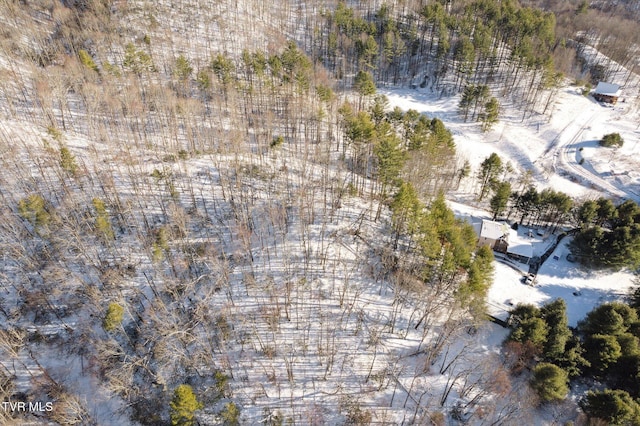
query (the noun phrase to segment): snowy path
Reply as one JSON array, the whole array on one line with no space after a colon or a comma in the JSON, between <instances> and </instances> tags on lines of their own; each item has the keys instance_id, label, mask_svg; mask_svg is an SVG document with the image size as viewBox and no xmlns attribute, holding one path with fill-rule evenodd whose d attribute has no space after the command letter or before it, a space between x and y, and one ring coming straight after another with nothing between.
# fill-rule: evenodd
<instances>
[{"instance_id":1,"label":"snowy path","mask_svg":"<svg viewBox=\"0 0 640 426\"><path fill-rule=\"evenodd\" d=\"M596 111L584 122L584 112L566 127L558 137L558 143L548 153L553 154L553 162L552 171L557 172L560 167L566 172L577 177L581 183L585 186L598 189L616 197L636 199L637 196L604 179L600 175L579 163L580 159L578 144L583 141L583 135L586 129L590 127L600 112ZM565 138L565 134L573 135Z\"/></svg>"},{"instance_id":2,"label":"snowy path","mask_svg":"<svg viewBox=\"0 0 640 426\"><path fill-rule=\"evenodd\" d=\"M555 154L563 167L571 173L578 176L584 184L588 183L610 194L618 197L635 198L635 194L632 194L606 180L599 175L593 172L579 163L578 155L579 151L577 146L582 140L582 135L586 127L590 125L598 114L596 111L575 133L568 143L559 146Z\"/></svg>"}]
</instances>

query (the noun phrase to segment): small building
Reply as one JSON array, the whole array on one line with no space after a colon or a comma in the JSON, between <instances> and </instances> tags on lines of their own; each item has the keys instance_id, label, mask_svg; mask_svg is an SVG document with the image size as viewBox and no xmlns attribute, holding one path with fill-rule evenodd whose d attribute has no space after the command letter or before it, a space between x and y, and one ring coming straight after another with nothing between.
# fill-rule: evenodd
<instances>
[{"instance_id":1,"label":"small building","mask_svg":"<svg viewBox=\"0 0 640 426\"><path fill-rule=\"evenodd\" d=\"M505 254L508 257L520 263L529 264L533 256L533 247L531 243L531 238L526 235L519 235L518 232L510 228L508 224L487 220L483 220L480 228L478 244L480 246L487 245L496 252Z\"/></svg>"},{"instance_id":2,"label":"small building","mask_svg":"<svg viewBox=\"0 0 640 426\"><path fill-rule=\"evenodd\" d=\"M499 252L506 253L508 245L508 238L510 229L508 225L504 223L494 222L496 221L483 220L481 224L478 243L479 246L487 245L492 249Z\"/></svg>"},{"instance_id":3,"label":"small building","mask_svg":"<svg viewBox=\"0 0 640 426\"><path fill-rule=\"evenodd\" d=\"M592 94L594 98L600 102L607 103L614 105L616 104L621 94L621 90L619 85L603 82L599 82L596 88Z\"/></svg>"}]
</instances>

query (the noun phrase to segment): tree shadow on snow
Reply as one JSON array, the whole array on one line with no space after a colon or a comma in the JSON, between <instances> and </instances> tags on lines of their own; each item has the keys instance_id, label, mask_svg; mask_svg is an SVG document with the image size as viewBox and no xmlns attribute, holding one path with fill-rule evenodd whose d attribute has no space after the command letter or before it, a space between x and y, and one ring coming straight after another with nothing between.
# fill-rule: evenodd
<instances>
[{"instance_id":1,"label":"tree shadow on snow","mask_svg":"<svg viewBox=\"0 0 640 426\"><path fill-rule=\"evenodd\" d=\"M549 301L559 298L564 299L567 305L567 314L570 325L575 326L579 320L581 320L594 308L604 303L620 300L626 293L627 288L613 289L615 288L606 289L585 287L581 287L579 281L574 285L553 284L545 285L540 285L539 290L543 293L549 296Z\"/></svg>"}]
</instances>

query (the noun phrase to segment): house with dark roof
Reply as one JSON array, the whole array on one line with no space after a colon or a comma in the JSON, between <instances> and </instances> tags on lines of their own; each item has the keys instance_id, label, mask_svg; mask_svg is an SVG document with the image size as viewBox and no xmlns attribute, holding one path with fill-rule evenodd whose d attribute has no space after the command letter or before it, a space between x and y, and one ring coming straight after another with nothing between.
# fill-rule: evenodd
<instances>
[{"instance_id":1,"label":"house with dark roof","mask_svg":"<svg viewBox=\"0 0 640 426\"><path fill-rule=\"evenodd\" d=\"M603 82L599 82L596 88L591 95L600 102L607 103L615 105L617 102L621 94L621 89L619 85Z\"/></svg>"}]
</instances>

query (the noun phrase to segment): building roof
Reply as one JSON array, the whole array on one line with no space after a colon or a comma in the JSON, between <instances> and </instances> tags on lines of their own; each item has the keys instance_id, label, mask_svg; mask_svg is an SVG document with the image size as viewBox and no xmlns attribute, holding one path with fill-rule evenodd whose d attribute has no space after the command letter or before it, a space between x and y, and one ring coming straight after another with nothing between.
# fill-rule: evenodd
<instances>
[{"instance_id":1,"label":"building roof","mask_svg":"<svg viewBox=\"0 0 640 426\"><path fill-rule=\"evenodd\" d=\"M529 238L518 235L518 232L513 230L509 230L509 245L507 249L507 253L521 256L529 258L533 258L533 246Z\"/></svg>"},{"instance_id":2,"label":"building roof","mask_svg":"<svg viewBox=\"0 0 640 426\"><path fill-rule=\"evenodd\" d=\"M497 240L509 234L509 228L507 224L487 220L483 220L480 231L480 237L482 237L493 240Z\"/></svg>"},{"instance_id":3,"label":"building roof","mask_svg":"<svg viewBox=\"0 0 640 426\"><path fill-rule=\"evenodd\" d=\"M609 96L621 96L621 90L619 85L603 82L599 82L594 92L594 94L604 95Z\"/></svg>"}]
</instances>

